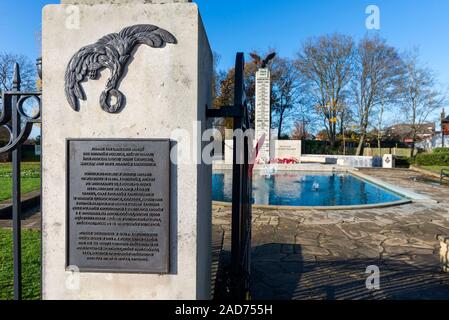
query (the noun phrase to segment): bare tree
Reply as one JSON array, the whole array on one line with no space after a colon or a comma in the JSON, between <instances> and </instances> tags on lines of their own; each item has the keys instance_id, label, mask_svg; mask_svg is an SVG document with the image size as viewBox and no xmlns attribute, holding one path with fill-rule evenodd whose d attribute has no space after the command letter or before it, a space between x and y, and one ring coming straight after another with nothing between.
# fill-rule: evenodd
<instances>
[{"instance_id":1,"label":"bare tree","mask_svg":"<svg viewBox=\"0 0 449 320\"><path fill-rule=\"evenodd\" d=\"M311 134L309 130L308 129L308 123L305 121L298 120L296 121L295 121L291 135L292 139L295 140L305 140L311 136Z\"/></svg>"},{"instance_id":2,"label":"bare tree","mask_svg":"<svg viewBox=\"0 0 449 320\"><path fill-rule=\"evenodd\" d=\"M383 125L385 109L385 105L383 101L382 101L380 105L380 107L377 114L377 124L376 128L378 148L379 152L379 155L381 155L382 143L381 145L383 133Z\"/></svg>"},{"instance_id":3,"label":"bare tree","mask_svg":"<svg viewBox=\"0 0 449 320\"><path fill-rule=\"evenodd\" d=\"M215 76L214 93L213 108L228 107L234 105L235 72L235 68L231 68L226 71L216 71ZM255 99L255 65L252 63L246 63L244 72L245 74L245 87L251 125L254 125L255 111L254 113ZM232 129L234 121L232 117L226 118L216 118L213 124L214 128L218 130L223 138L224 139L231 138L226 136L226 129Z\"/></svg>"},{"instance_id":4,"label":"bare tree","mask_svg":"<svg viewBox=\"0 0 449 320\"><path fill-rule=\"evenodd\" d=\"M354 43L352 37L338 34L327 35L316 38L311 38L304 42L298 56L296 65L301 74L309 81L311 93L313 94L318 113L322 115L324 121L324 125L332 147L335 146L338 127L338 119L345 114L342 109L346 105L344 101L346 98L348 85L352 77L352 69L354 49Z\"/></svg>"},{"instance_id":5,"label":"bare tree","mask_svg":"<svg viewBox=\"0 0 449 320\"><path fill-rule=\"evenodd\" d=\"M298 105L302 103L301 98L301 93L302 95L304 85L300 79L298 70L295 68L294 64L291 60L284 58L278 58L273 62L272 71L272 111L276 119L276 126L278 130L278 136L281 138L285 122L292 113L296 113Z\"/></svg>"},{"instance_id":6,"label":"bare tree","mask_svg":"<svg viewBox=\"0 0 449 320\"><path fill-rule=\"evenodd\" d=\"M212 98L213 96L212 108L217 109L223 106L222 90L226 90L226 86L222 85L227 75L226 72L219 70L219 64L221 57L217 52L213 52L213 66L212 89ZM232 127L232 121L230 124L230 119L216 118L213 121L213 127L221 132L221 137L225 138L225 129L228 127ZM230 105L227 101L225 105Z\"/></svg>"},{"instance_id":7,"label":"bare tree","mask_svg":"<svg viewBox=\"0 0 449 320\"><path fill-rule=\"evenodd\" d=\"M347 151L347 134L350 128L354 126L354 118L353 111L350 107L349 105L345 104L339 108L339 126L340 130L339 137L341 139L342 143L343 155L346 155Z\"/></svg>"},{"instance_id":8,"label":"bare tree","mask_svg":"<svg viewBox=\"0 0 449 320\"><path fill-rule=\"evenodd\" d=\"M35 89L37 80L36 69L35 65L27 56L10 53L0 53L0 91L10 91L13 86L13 80L14 64L17 63L20 65L21 89L25 91L30 91Z\"/></svg>"},{"instance_id":9,"label":"bare tree","mask_svg":"<svg viewBox=\"0 0 449 320\"><path fill-rule=\"evenodd\" d=\"M377 110L388 104L393 102L397 99L399 86L404 74L404 69L402 61L397 51L394 47L387 45L386 41L376 36L371 38L367 37L361 40L358 46L357 51L354 70L354 76L351 87L355 106L355 114L359 128L360 134L359 142L356 155L362 155L368 128L374 115L379 111L379 115L383 116L383 110Z\"/></svg>"},{"instance_id":10,"label":"bare tree","mask_svg":"<svg viewBox=\"0 0 449 320\"><path fill-rule=\"evenodd\" d=\"M437 82L434 73L429 69L420 65L418 49L405 55L404 59L406 68L406 73L401 88L401 109L407 123L410 127L412 143L412 152L413 152L419 131L422 130L423 125L428 121L430 115L437 110L440 110L446 102L447 98L443 93L436 89Z\"/></svg>"},{"instance_id":11,"label":"bare tree","mask_svg":"<svg viewBox=\"0 0 449 320\"><path fill-rule=\"evenodd\" d=\"M221 82L225 76L224 73L220 72L218 68L221 57L217 52L213 52L213 65L212 86L212 97L214 102L215 102L220 92L220 86ZM217 106L213 105L212 107L219 107L221 106Z\"/></svg>"},{"instance_id":12,"label":"bare tree","mask_svg":"<svg viewBox=\"0 0 449 320\"><path fill-rule=\"evenodd\" d=\"M228 71L220 75L219 91L216 97L214 102L214 106L232 106L234 103L235 72L235 68L230 68ZM251 122L254 123L255 95L255 82L256 66L253 62L249 62L245 64L244 72L245 90Z\"/></svg>"}]
</instances>

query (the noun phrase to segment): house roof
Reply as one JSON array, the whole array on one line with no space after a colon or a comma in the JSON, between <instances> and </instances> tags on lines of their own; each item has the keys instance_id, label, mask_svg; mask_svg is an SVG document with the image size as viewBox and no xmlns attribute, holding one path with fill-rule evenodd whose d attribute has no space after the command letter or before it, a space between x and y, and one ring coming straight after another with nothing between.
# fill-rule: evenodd
<instances>
[{"instance_id":1,"label":"house roof","mask_svg":"<svg viewBox=\"0 0 449 320\"><path fill-rule=\"evenodd\" d=\"M407 124L397 124L387 128L386 131L393 135L406 137L410 135L412 133L412 129L411 125ZM421 125L420 125L417 131L418 135L434 135L436 130L436 126L435 123L425 123Z\"/></svg>"},{"instance_id":2,"label":"house roof","mask_svg":"<svg viewBox=\"0 0 449 320\"><path fill-rule=\"evenodd\" d=\"M412 126L409 124L396 124L387 128L387 130L396 131L406 131L410 130ZM429 131L434 132L436 128L436 124L434 123L424 123L420 125L419 126L419 131L423 131L424 132L426 131L431 132Z\"/></svg>"}]
</instances>

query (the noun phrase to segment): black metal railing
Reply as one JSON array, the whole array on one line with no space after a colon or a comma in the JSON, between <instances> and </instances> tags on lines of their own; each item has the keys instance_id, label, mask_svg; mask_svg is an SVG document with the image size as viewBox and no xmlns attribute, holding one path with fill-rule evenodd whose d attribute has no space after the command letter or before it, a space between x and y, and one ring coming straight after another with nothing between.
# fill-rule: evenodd
<instances>
[{"instance_id":1,"label":"black metal railing","mask_svg":"<svg viewBox=\"0 0 449 320\"><path fill-rule=\"evenodd\" d=\"M0 115L0 126L6 129L9 133L9 140L6 145L0 148L0 154L12 153L12 221L13 243L13 261L14 283L14 300L22 300L22 271L21 234L21 179L21 147L25 141L29 138L34 125L41 122L41 92L21 92L21 87L20 66L15 64L14 69L13 82L13 86L11 91L2 92L2 96L3 108ZM28 115L24 108L25 104L28 99L35 99L39 108L32 115ZM37 64L39 77L41 77L41 61L39 58Z\"/></svg>"},{"instance_id":2,"label":"black metal railing","mask_svg":"<svg viewBox=\"0 0 449 320\"><path fill-rule=\"evenodd\" d=\"M231 260L229 285L229 289L232 299L245 300L250 300L251 238L252 216L252 169L250 161L250 154L252 154L252 140L247 136L243 134L243 149L241 141L237 141L236 135L234 135L233 168L232 215L232 229ZM250 121L245 93L244 74L245 62L243 53L238 53L236 59L235 73L234 106L221 107L220 109L207 109L207 116L210 118L225 117L233 118L233 127L235 133L238 129L243 133L250 129Z\"/></svg>"}]
</instances>

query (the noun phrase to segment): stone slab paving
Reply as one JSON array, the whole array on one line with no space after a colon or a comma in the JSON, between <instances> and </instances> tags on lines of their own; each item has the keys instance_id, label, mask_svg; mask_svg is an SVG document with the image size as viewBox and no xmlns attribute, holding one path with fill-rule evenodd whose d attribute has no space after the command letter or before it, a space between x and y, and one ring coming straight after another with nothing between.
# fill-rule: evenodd
<instances>
[{"instance_id":1,"label":"stone slab paving","mask_svg":"<svg viewBox=\"0 0 449 320\"><path fill-rule=\"evenodd\" d=\"M252 294L254 299L449 299L449 274L440 273L438 234L449 235L449 187L436 185L416 179L420 174L410 170L360 170L364 173L419 193L425 194L441 202L437 204L415 203L390 208L335 211L324 211L304 210L298 211L254 209L253 216L252 281ZM214 206L213 215L214 225L219 226L224 232L224 250L230 251L230 208ZM380 290L371 291L366 288L366 281L369 274L365 273L368 266L378 266L380 271Z\"/></svg>"}]
</instances>

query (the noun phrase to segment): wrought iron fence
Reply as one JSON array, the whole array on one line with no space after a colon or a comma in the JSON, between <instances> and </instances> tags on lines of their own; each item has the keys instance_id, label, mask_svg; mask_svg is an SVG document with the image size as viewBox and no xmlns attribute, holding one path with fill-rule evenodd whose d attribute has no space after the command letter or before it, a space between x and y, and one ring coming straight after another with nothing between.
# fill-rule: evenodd
<instances>
[{"instance_id":1,"label":"wrought iron fence","mask_svg":"<svg viewBox=\"0 0 449 320\"><path fill-rule=\"evenodd\" d=\"M29 138L34 125L41 122L41 92L25 92L21 91L20 65L16 63L14 67L13 82L13 86L11 91L2 92L2 100L3 106L0 116L0 126L6 129L9 134L9 140L6 145L0 148L0 155L10 153L12 154L12 221L13 243L13 260L14 282L14 300L21 300L22 296L22 274L21 231L21 178L21 158L22 152L21 147L25 141ZM25 108L26 102L30 99L34 99L38 107L32 115L27 114ZM42 78L42 65L41 59L37 59L37 69L39 77Z\"/></svg>"}]
</instances>

